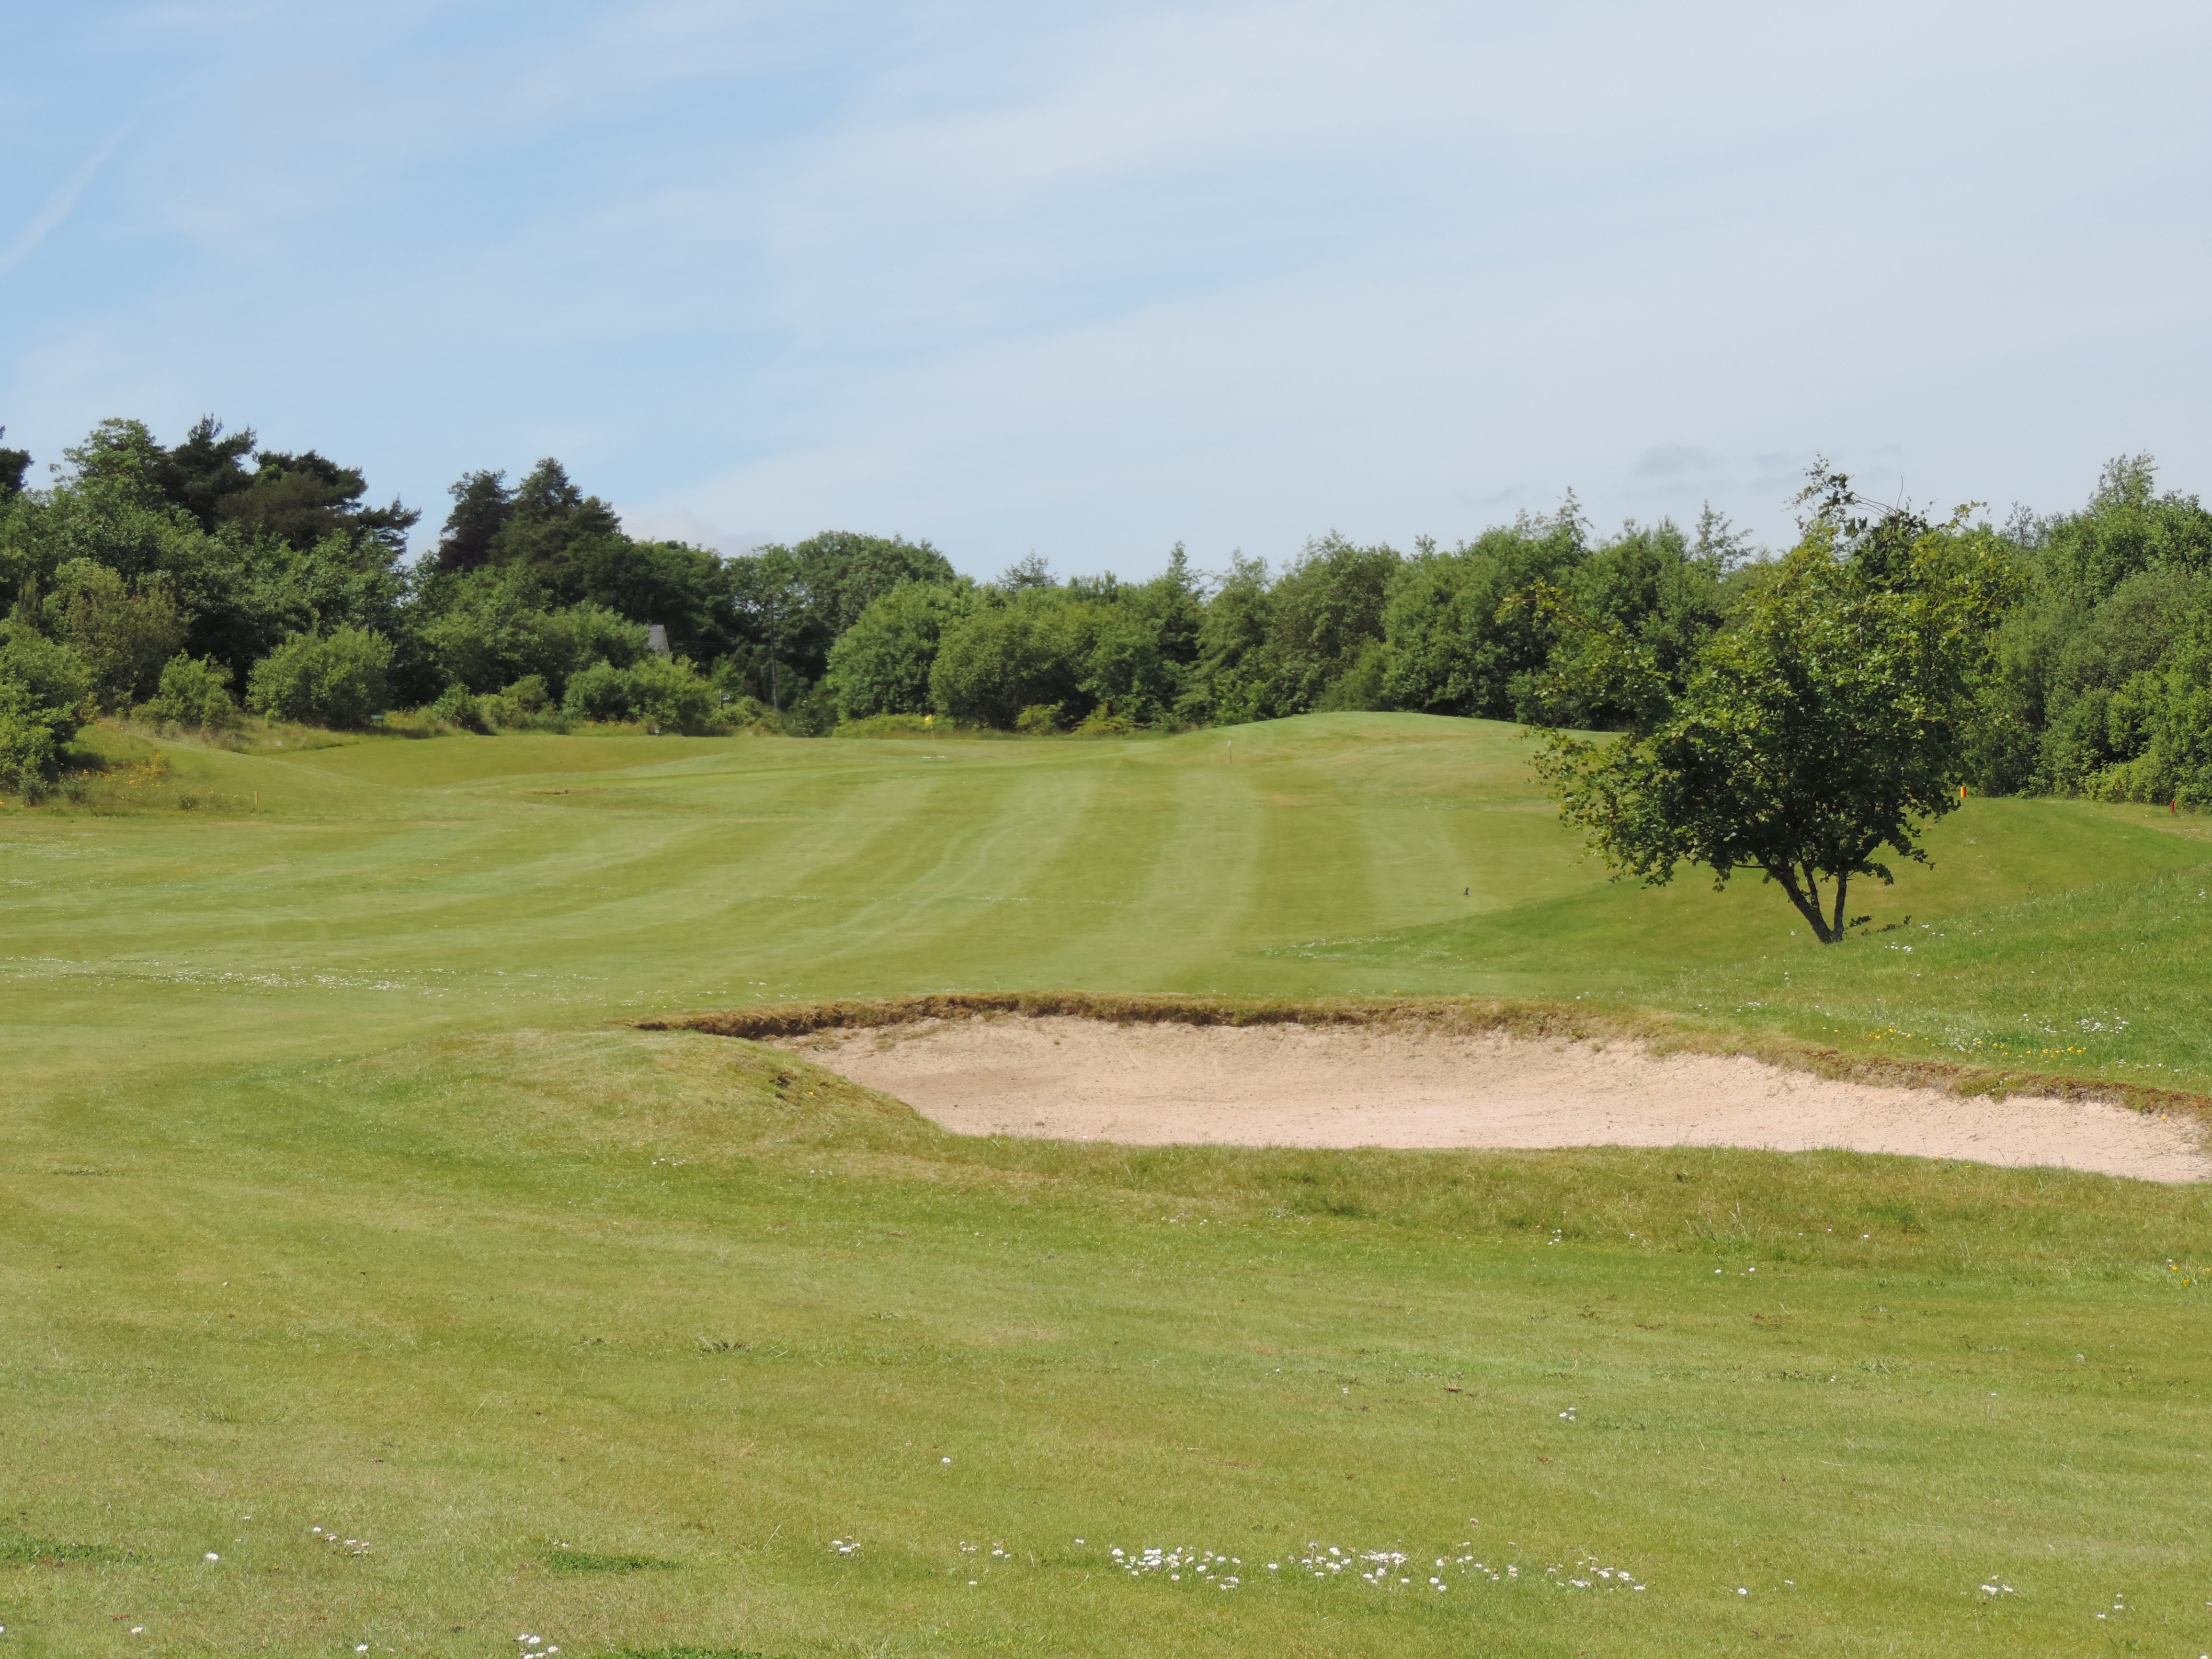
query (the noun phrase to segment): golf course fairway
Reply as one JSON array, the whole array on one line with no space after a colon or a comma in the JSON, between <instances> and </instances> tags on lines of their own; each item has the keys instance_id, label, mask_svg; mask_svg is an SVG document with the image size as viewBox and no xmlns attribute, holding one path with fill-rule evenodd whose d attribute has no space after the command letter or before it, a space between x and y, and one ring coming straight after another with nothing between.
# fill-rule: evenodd
<instances>
[{"instance_id":1,"label":"golf course fairway","mask_svg":"<svg viewBox=\"0 0 2212 1659\"><path fill-rule=\"evenodd\" d=\"M2204 820L2084 802L1972 800L1929 835L1931 861L1861 890L1870 927L1827 950L1755 878L1646 890L1607 881L1531 783L1517 728L1407 715L1340 714L1134 741L504 736L263 740L240 752L96 730L111 781L82 806L0 810L0 1657L126 1655L1218 1655L2202 1653L2212 1650L2211 1208L2204 1188L1834 1152L1304 1151L959 1138L789 1051L635 1022L676 1013L931 991L1056 990L1278 999L1471 996L1553 1003L1682 1041L2199 1096L2212 1092L2212 846Z\"/></svg>"}]
</instances>

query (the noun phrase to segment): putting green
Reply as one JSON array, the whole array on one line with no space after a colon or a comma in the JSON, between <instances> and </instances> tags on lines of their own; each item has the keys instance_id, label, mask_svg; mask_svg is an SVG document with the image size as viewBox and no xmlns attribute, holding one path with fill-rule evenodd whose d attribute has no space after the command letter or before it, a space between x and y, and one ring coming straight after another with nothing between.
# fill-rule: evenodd
<instances>
[{"instance_id":1,"label":"putting green","mask_svg":"<svg viewBox=\"0 0 2212 1659\"><path fill-rule=\"evenodd\" d=\"M1128 744L459 738L244 754L174 748L173 781L258 812L1 813L0 1460L0 1641L25 1654L512 1652L1373 1654L1795 1651L2003 1654L2210 1646L2199 1510L2212 1416L2201 1370L2212 1219L2202 1189L1836 1154L1306 1152L963 1141L777 1051L620 1024L649 1012L835 994L1021 986L1239 993L1504 992L1653 1006L1723 1030L1769 1030L1941 1054L2088 995L2145 1011L2037 1036L2048 1067L2201 1079L2203 843L2191 822L2095 805L1973 801L1878 906L1911 927L1818 951L1770 890L1616 887L1557 830L1508 727L1360 714Z\"/></svg>"}]
</instances>

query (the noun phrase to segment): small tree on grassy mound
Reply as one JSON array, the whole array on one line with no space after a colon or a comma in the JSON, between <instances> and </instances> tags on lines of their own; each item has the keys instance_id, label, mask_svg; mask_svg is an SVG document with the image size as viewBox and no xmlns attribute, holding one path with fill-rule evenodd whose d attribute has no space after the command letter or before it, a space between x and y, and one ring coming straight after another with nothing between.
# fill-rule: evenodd
<instances>
[{"instance_id":1,"label":"small tree on grassy mound","mask_svg":"<svg viewBox=\"0 0 2212 1659\"><path fill-rule=\"evenodd\" d=\"M1617 873L1663 885L1684 862L1711 869L1719 889L1738 871L1756 870L1779 884L1823 944L1841 939L1850 924L1847 892L1855 876L1894 880L1881 854L1926 862L1920 830L1958 805L1965 745L1996 619L2018 590L2019 574L2001 543L1985 530L1965 530L1962 512L1940 528L1905 510L1862 518L1845 477L1818 469L1809 495L1820 503L1799 547L1759 575L1729 619L1684 668L1668 673L1638 641L1559 610L1563 626L1585 633L1572 671L1610 684L1572 690L1607 692L1618 706L1645 711L1628 733L1611 742L1549 732L1536 763L1574 823Z\"/></svg>"}]
</instances>

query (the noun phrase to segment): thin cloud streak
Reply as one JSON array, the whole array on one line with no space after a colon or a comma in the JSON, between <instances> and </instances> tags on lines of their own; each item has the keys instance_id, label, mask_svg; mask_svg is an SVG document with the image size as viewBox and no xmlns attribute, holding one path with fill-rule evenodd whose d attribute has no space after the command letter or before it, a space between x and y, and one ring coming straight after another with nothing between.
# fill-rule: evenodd
<instances>
[{"instance_id":1,"label":"thin cloud streak","mask_svg":"<svg viewBox=\"0 0 2212 1659\"><path fill-rule=\"evenodd\" d=\"M0 254L0 276L8 273L35 251L46 236L67 220L86 187L131 131L127 124L116 131L57 188L33 217L14 245Z\"/></svg>"}]
</instances>

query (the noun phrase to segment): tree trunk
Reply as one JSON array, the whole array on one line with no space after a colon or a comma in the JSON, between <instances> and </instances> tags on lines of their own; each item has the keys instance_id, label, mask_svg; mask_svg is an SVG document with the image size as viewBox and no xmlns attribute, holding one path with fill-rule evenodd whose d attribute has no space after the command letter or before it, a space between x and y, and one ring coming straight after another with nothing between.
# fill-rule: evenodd
<instances>
[{"instance_id":1,"label":"tree trunk","mask_svg":"<svg viewBox=\"0 0 2212 1659\"><path fill-rule=\"evenodd\" d=\"M1786 865L1780 867L1765 866L1766 873L1783 887L1796 908L1808 923L1817 939L1824 945L1833 943L1840 935L1840 929L1832 929L1822 913L1817 876L1808 866L1802 882L1796 867ZM1840 881L1838 915L1841 915Z\"/></svg>"}]
</instances>

